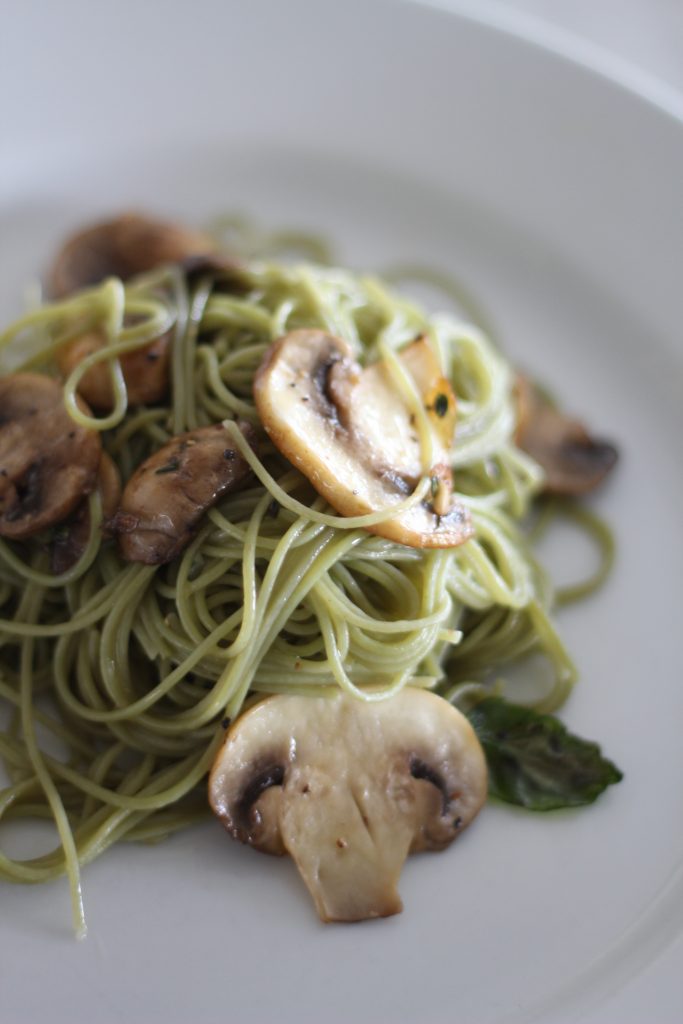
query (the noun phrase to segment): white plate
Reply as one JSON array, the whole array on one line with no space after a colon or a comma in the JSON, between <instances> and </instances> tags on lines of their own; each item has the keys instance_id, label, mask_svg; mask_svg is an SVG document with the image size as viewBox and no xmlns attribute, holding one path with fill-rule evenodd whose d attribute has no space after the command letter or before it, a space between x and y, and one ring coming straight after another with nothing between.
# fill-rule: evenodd
<instances>
[{"instance_id":1,"label":"white plate","mask_svg":"<svg viewBox=\"0 0 683 1024\"><path fill-rule=\"evenodd\" d=\"M562 615L561 628L583 674L564 716L578 732L598 739L627 774L595 807L540 818L493 806L447 854L412 858L402 876L403 916L361 926L320 926L291 864L260 857L228 840L218 825L207 824L156 848L118 848L84 872L90 939L80 946L70 937L67 887L0 887L0 1017L4 1020L91 1021L382 1022L630 1021L652 996L648 1021L673 1021L680 1001L675 940L683 918L682 691L679 644L683 550L680 539L683 351L680 336L682 124L634 93L537 45L469 19L407 4L290 2L139 4L131 0L101 6L83 2L25 6L14 14L0 76L4 113L0 175L1 306L5 320L19 310L22 285L37 273L61 232L90 216L134 204L201 220L219 211L242 209L270 224L306 226L336 239L341 259L367 268L398 260L422 261L458 274L484 301L512 358L538 371L571 407L620 440L624 460L597 505L614 524L620 545L618 570L599 597Z\"/></svg>"}]
</instances>

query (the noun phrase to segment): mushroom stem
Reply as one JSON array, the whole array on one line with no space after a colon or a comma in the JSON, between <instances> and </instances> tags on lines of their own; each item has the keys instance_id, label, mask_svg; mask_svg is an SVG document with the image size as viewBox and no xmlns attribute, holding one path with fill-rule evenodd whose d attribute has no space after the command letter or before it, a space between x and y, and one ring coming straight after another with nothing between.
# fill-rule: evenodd
<instances>
[{"instance_id":1,"label":"mushroom stem","mask_svg":"<svg viewBox=\"0 0 683 1024\"><path fill-rule=\"evenodd\" d=\"M354 779L341 788L337 780L323 777L312 781L309 774L307 784L315 797L307 801L297 798L302 786L291 783L292 798L283 800L279 820L280 831L285 848L294 861L313 899L319 916L325 922L350 922L376 917L387 917L401 912L403 907L398 888L401 871L413 839L412 823L403 819L388 820L386 815L379 813L372 780Z\"/></svg>"}]
</instances>

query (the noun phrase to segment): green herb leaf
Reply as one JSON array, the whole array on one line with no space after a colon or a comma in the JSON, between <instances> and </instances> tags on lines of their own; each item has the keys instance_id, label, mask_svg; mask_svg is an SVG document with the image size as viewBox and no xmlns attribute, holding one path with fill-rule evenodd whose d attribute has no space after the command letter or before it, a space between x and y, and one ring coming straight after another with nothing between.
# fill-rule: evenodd
<instances>
[{"instance_id":1,"label":"green herb leaf","mask_svg":"<svg viewBox=\"0 0 683 1024\"><path fill-rule=\"evenodd\" d=\"M611 762L603 757L599 746L569 733L565 726L551 715L542 714L499 698L486 698L468 712L468 717L484 749L489 769L489 793L505 801L539 811L590 804L611 784L619 782L623 777L621 771Z\"/></svg>"}]
</instances>

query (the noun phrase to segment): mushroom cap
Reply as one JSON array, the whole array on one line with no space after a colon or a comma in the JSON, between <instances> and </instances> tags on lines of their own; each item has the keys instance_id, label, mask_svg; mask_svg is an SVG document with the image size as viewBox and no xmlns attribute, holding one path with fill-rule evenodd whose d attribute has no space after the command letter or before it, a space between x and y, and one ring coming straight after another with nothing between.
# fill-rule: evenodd
<instances>
[{"instance_id":1,"label":"mushroom cap","mask_svg":"<svg viewBox=\"0 0 683 1024\"><path fill-rule=\"evenodd\" d=\"M56 299L98 282L109 276L115 276L125 280L165 264L174 264L215 253L215 244L209 235L179 225L133 213L127 213L113 219L90 226L69 238L58 253L47 275L49 292Z\"/></svg>"},{"instance_id":2,"label":"mushroom cap","mask_svg":"<svg viewBox=\"0 0 683 1024\"><path fill-rule=\"evenodd\" d=\"M393 914L403 909L396 888L405 857L413 851L445 848L471 823L487 797L487 775L484 754L468 720L449 703L428 691L409 687L386 701L364 702L340 692L327 699L282 695L265 699L242 715L230 728L209 776L209 801L231 836L271 854L288 852L295 861L323 920L357 920Z\"/></svg>"},{"instance_id":3,"label":"mushroom cap","mask_svg":"<svg viewBox=\"0 0 683 1024\"><path fill-rule=\"evenodd\" d=\"M354 360L350 346L342 339L317 329L302 329L290 332L272 344L253 381L255 401L263 426L277 448L308 478L318 492L343 516L357 516L384 510L407 499L422 475L420 447L407 406L394 387L383 363L362 369ZM453 547L467 540L473 533L466 508L452 499L449 489L447 507L422 501L369 528L379 535L413 547ZM434 474L437 490L449 459L450 442L443 444L443 426L434 432L434 453L441 475ZM442 391L454 413L455 398L445 380ZM409 359L418 363L414 353Z\"/></svg>"},{"instance_id":4,"label":"mushroom cap","mask_svg":"<svg viewBox=\"0 0 683 1024\"><path fill-rule=\"evenodd\" d=\"M33 373L17 373L0 378L0 535L13 539L25 538L64 520L94 487L101 455L101 440L97 432L79 425L67 413L61 383L45 375ZM77 400L83 411L90 412L84 402Z\"/></svg>"},{"instance_id":5,"label":"mushroom cap","mask_svg":"<svg viewBox=\"0 0 683 1024\"><path fill-rule=\"evenodd\" d=\"M152 564L161 564L175 559L191 540L196 526L205 512L244 480L250 472L249 465L236 450L223 424L215 424L176 436L142 463L126 483L118 510L107 524L108 531L118 535L120 552L126 560ZM240 428L250 444L256 442L253 428L242 422Z\"/></svg>"},{"instance_id":6,"label":"mushroom cap","mask_svg":"<svg viewBox=\"0 0 683 1024\"><path fill-rule=\"evenodd\" d=\"M581 422L568 416L554 406L528 378L518 374L515 387L518 413L516 443L536 460L545 472L544 490L548 493L569 496L581 496L597 487L617 462L619 452L611 443L593 438Z\"/></svg>"}]
</instances>

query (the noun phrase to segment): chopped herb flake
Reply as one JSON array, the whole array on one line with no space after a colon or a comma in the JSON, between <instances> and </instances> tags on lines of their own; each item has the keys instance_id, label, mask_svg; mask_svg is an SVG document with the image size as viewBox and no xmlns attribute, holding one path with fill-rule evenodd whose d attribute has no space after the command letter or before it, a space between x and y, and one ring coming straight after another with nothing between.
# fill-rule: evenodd
<instances>
[{"instance_id":1,"label":"chopped herb flake","mask_svg":"<svg viewBox=\"0 0 683 1024\"><path fill-rule=\"evenodd\" d=\"M447 414L449 407L448 395L441 393L436 396L434 404L434 410L437 416L441 418Z\"/></svg>"},{"instance_id":2,"label":"chopped herb flake","mask_svg":"<svg viewBox=\"0 0 683 1024\"><path fill-rule=\"evenodd\" d=\"M179 458L174 456L166 463L160 467L155 471L155 475L161 475L176 472L180 466Z\"/></svg>"}]
</instances>

